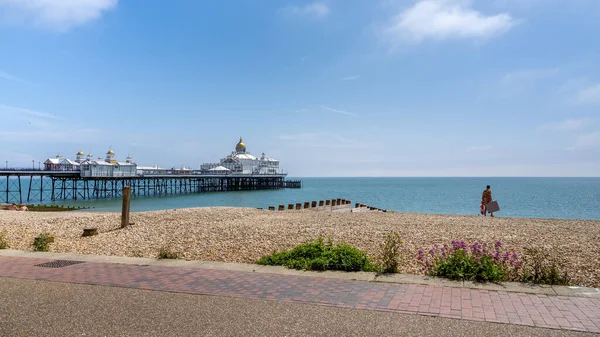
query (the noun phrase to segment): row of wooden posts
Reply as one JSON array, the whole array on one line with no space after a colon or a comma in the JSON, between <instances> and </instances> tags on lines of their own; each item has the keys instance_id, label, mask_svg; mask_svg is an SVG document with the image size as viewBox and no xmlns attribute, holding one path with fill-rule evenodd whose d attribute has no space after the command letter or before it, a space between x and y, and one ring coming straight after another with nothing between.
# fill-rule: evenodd
<instances>
[{"instance_id":1,"label":"row of wooden posts","mask_svg":"<svg viewBox=\"0 0 600 337\"><path fill-rule=\"evenodd\" d=\"M333 199L329 200L325 200L308 202L304 202L304 208L302 203L290 204L287 205L287 210L292 210L297 209L295 210L315 208L321 207L328 206L334 207L333 206L347 205L351 204L351 200L341 199ZM282 211L286 210L285 205L278 205L278 211ZM275 211L275 206L269 206L267 210ZM258 208L261 209L263 208Z\"/></svg>"},{"instance_id":2,"label":"row of wooden posts","mask_svg":"<svg viewBox=\"0 0 600 337\"><path fill-rule=\"evenodd\" d=\"M359 203L356 203L355 208L360 208L365 207L369 209L370 210L383 212L387 212L386 211L385 209L381 209L374 207Z\"/></svg>"}]
</instances>

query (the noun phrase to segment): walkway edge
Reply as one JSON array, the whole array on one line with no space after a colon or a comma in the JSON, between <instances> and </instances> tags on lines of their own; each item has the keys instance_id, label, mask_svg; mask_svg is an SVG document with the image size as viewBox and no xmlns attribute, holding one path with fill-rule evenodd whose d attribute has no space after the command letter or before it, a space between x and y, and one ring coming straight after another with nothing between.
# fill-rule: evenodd
<instances>
[{"instance_id":1,"label":"walkway edge","mask_svg":"<svg viewBox=\"0 0 600 337\"><path fill-rule=\"evenodd\" d=\"M233 271L305 276L374 282L404 284L412 284L443 287L448 287L510 292L557 296L568 296L594 298L600 298L600 288L595 288L564 286L535 285L510 282L501 284L482 284L471 282L462 282L411 274L378 274L370 272L351 272L329 271L320 272L296 270L278 266L265 266L254 264L218 262L213 261L181 260L175 260L129 257L94 255L69 253L39 252L12 250L0 250L0 257L40 258L84 261L90 263L125 264L151 266L160 266L177 268L212 269Z\"/></svg>"}]
</instances>

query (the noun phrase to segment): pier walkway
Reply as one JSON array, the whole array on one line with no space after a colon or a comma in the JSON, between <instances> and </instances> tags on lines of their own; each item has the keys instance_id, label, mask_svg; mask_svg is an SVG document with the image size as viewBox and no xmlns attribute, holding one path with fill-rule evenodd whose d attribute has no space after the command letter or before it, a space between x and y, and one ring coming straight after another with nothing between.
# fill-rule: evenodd
<instances>
[{"instance_id":1,"label":"pier walkway","mask_svg":"<svg viewBox=\"0 0 600 337\"><path fill-rule=\"evenodd\" d=\"M110 257L98 257L72 254L50 253L32 253L13 251L0 252L0 278L11 278L109 286L181 293L232 297L255 300L309 304L341 308L409 314L459 319L466 321L479 321L512 324L544 328L600 333L600 298L594 295L562 296L468 288L375 282L374 275L370 273L309 273L276 267L210 262L157 260ZM55 264L49 268L37 265L56 261L56 259L76 260L81 263L64 266Z\"/></svg>"}]
</instances>

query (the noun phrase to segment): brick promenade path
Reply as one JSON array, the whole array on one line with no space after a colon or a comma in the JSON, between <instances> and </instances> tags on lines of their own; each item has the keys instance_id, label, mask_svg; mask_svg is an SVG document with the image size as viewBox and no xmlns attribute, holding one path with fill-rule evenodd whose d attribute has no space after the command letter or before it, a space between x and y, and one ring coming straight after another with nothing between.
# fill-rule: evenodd
<instances>
[{"instance_id":1,"label":"brick promenade path","mask_svg":"<svg viewBox=\"0 0 600 337\"><path fill-rule=\"evenodd\" d=\"M191 269L170 267L96 263L82 263L59 268L38 267L34 265L55 260L15 257L0 257L0 277L4 277L111 286L195 294L240 297L250 299L305 303L357 309L386 311L501 323L506 323L549 328L574 330L600 333L600 299L576 297L537 295L473 289L415 285L393 284L312 277L205 269Z\"/></svg>"}]
</instances>

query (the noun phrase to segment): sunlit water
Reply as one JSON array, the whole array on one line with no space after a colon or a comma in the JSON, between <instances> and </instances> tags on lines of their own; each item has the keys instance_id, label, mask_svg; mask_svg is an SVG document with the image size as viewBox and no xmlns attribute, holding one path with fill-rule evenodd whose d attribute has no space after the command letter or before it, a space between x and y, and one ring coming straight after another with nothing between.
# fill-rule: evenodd
<instances>
[{"instance_id":1,"label":"sunlit water","mask_svg":"<svg viewBox=\"0 0 600 337\"><path fill-rule=\"evenodd\" d=\"M347 199L385 209L403 212L474 215L479 213L481 193L487 184L491 184L494 198L500 203L501 211L496 215L506 217L561 218L570 219L600 219L600 178L298 178L303 180L303 189L291 189L229 192L217 192L170 196L166 197L138 197L132 199L131 211L142 211L193 207L216 206L267 207L283 204L339 198ZM82 200L65 202L66 205L91 206L96 211L120 211L121 199L87 201ZM27 191L28 181L23 181L23 190Z\"/></svg>"}]
</instances>

